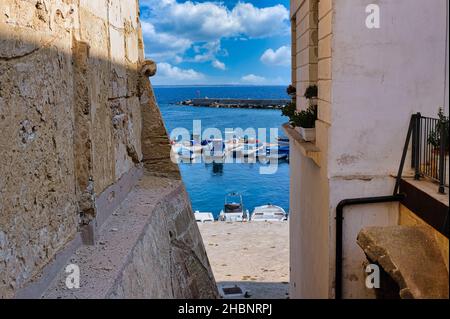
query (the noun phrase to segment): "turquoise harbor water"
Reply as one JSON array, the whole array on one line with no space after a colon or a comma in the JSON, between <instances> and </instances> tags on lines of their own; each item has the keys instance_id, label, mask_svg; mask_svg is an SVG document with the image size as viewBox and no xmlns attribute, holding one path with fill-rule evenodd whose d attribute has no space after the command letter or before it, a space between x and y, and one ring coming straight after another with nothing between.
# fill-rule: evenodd
<instances>
[{"instance_id":1,"label":"turquoise harbor water","mask_svg":"<svg viewBox=\"0 0 450 319\"><path fill-rule=\"evenodd\" d=\"M251 164L241 163L217 164L195 163L197 164L180 163L180 170L194 209L205 212L212 212L216 218L223 206L225 194L232 192L242 193L245 207L251 211L254 207L270 203L281 206L287 211L289 210L289 163L279 161L276 173L269 175L260 174L261 162ZM169 134L173 129L181 127L193 131L193 120L201 120L202 130L209 128L218 128L224 134L226 128L256 128L266 128L268 133L270 128L277 128L280 136L284 134L280 126L288 120L282 116L280 110L224 109L175 105L178 102L196 97L246 98L264 99L289 98L285 92L285 87L278 86L244 87L233 86L219 87L155 87L154 90Z\"/></svg>"}]
</instances>

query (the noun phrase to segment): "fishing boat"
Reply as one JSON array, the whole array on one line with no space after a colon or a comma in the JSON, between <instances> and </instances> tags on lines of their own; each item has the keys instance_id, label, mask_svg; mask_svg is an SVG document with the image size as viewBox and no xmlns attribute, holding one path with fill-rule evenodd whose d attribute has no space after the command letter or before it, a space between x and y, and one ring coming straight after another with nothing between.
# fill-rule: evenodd
<instances>
[{"instance_id":1,"label":"fishing boat","mask_svg":"<svg viewBox=\"0 0 450 319\"><path fill-rule=\"evenodd\" d=\"M234 153L241 149L244 143L240 142L239 138L231 138L233 139L226 140L225 143L225 151L228 153Z\"/></svg>"},{"instance_id":2,"label":"fishing boat","mask_svg":"<svg viewBox=\"0 0 450 319\"><path fill-rule=\"evenodd\" d=\"M270 204L269 204L261 206L257 207L256 206L252 213L251 217L251 221L264 221L271 222L286 221L287 219L287 215L284 209L278 206Z\"/></svg>"},{"instance_id":3,"label":"fishing boat","mask_svg":"<svg viewBox=\"0 0 450 319\"><path fill-rule=\"evenodd\" d=\"M252 157L254 156L264 149L264 144L260 143L245 143L240 151L240 155L244 157Z\"/></svg>"},{"instance_id":4,"label":"fishing boat","mask_svg":"<svg viewBox=\"0 0 450 319\"><path fill-rule=\"evenodd\" d=\"M203 147L201 144L194 140L190 140L188 141L183 141L172 145L172 152L174 152L179 155L182 159L193 159L197 157L202 154Z\"/></svg>"},{"instance_id":5,"label":"fishing boat","mask_svg":"<svg viewBox=\"0 0 450 319\"><path fill-rule=\"evenodd\" d=\"M205 157L213 159L222 159L225 157L226 153L226 147L224 141L221 139L212 139L204 146L203 153Z\"/></svg>"},{"instance_id":6,"label":"fishing boat","mask_svg":"<svg viewBox=\"0 0 450 319\"><path fill-rule=\"evenodd\" d=\"M196 222L204 223L207 222L214 222L214 217L212 213L210 212L205 212L195 211L194 215L195 217Z\"/></svg>"},{"instance_id":7,"label":"fishing boat","mask_svg":"<svg viewBox=\"0 0 450 319\"><path fill-rule=\"evenodd\" d=\"M182 150L182 145L181 143L173 142L171 144L171 152L174 154L180 154Z\"/></svg>"},{"instance_id":8,"label":"fishing boat","mask_svg":"<svg viewBox=\"0 0 450 319\"><path fill-rule=\"evenodd\" d=\"M280 146L289 146L289 138L283 137L277 137L276 140L277 140L277 144Z\"/></svg>"},{"instance_id":9,"label":"fishing boat","mask_svg":"<svg viewBox=\"0 0 450 319\"><path fill-rule=\"evenodd\" d=\"M201 145L201 143L195 140L188 140L190 141L186 141L182 142L182 148L187 149L193 152L194 153L201 153L203 149L203 145Z\"/></svg>"},{"instance_id":10,"label":"fishing boat","mask_svg":"<svg viewBox=\"0 0 450 319\"><path fill-rule=\"evenodd\" d=\"M249 211L244 208L243 202L242 195L238 193L230 193L226 195L223 209L220 213L219 218L220 221L233 222L243 222L249 220Z\"/></svg>"},{"instance_id":11,"label":"fishing boat","mask_svg":"<svg viewBox=\"0 0 450 319\"><path fill-rule=\"evenodd\" d=\"M261 156L264 157L269 160L275 159L278 160L287 160L289 157L289 146L277 146L275 147L268 147L267 146L265 154Z\"/></svg>"},{"instance_id":12,"label":"fishing boat","mask_svg":"<svg viewBox=\"0 0 450 319\"><path fill-rule=\"evenodd\" d=\"M264 149L264 144L259 142L259 140L252 138L243 138L245 139L240 139L239 142L241 145L236 151L236 156L241 157L249 157L256 156L257 153L260 152Z\"/></svg>"}]
</instances>

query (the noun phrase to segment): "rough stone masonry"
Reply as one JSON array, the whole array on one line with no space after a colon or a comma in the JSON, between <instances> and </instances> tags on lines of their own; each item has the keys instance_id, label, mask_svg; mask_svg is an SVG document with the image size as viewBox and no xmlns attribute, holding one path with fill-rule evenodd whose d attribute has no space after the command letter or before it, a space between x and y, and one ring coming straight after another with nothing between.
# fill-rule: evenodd
<instances>
[{"instance_id":1,"label":"rough stone masonry","mask_svg":"<svg viewBox=\"0 0 450 319\"><path fill-rule=\"evenodd\" d=\"M217 298L215 282L177 167L170 161L168 136L157 107L149 79L156 71L155 63L145 60L138 0L1 0L0 5L0 293L0 298L57 298L61 297L86 298L147 298L154 297ZM70 262L80 267L81 287L77 290L69 290L64 286L65 268Z\"/></svg>"}]
</instances>

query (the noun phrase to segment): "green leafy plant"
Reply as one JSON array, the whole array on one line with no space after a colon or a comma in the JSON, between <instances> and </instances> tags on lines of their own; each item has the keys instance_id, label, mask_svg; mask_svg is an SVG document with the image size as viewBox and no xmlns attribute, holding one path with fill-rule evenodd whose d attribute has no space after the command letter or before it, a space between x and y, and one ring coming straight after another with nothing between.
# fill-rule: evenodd
<instances>
[{"instance_id":1,"label":"green leafy plant","mask_svg":"<svg viewBox=\"0 0 450 319\"><path fill-rule=\"evenodd\" d=\"M317 119L317 105L314 103L312 104L305 110L298 112L296 108L296 102L294 97L293 101L285 106L282 110L282 115L288 117L291 125L296 127L311 128L315 128L315 122ZM317 97L318 93L318 89L316 85L312 85L307 88L304 95L309 100L313 101L312 99ZM287 88L288 94L295 94L295 89L292 85Z\"/></svg>"},{"instance_id":2,"label":"green leafy plant","mask_svg":"<svg viewBox=\"0 0 450 319\"><path fill-rule=\"evenodd\" d=\"M296 94L296 87L292 85L289 85L286 90L286 91L289 96L295 96Z\"/></svg>"},{"instance_id":3,"label":"green leafy plant","mask_svg":"<svg viewBox=\"0 0 450 319\"><path fill-rule=\"evenodd\" d=\"M315 122L317 119L317 106L313 105L314 106L311 106L307 109L299 112L295 112L294 116L291 119L291 124L292 124L297 127L308 128L314 128L315 126Z\"/></svg>"},{"instance_id":4,"label":"green leafy plant","mask_svg":"<svg viewBox=\"0 0 450 319\"><path fill-rule=\"evenodd\" d=\"M444 146L445 152L449 153L449 117L445 116L444 112L442 108L440 108L438 114L439 119L434 129L430 134L427 140L428 144L432 145L435 149L439 149L441 144L441 130L443 129L446 134L444 134Z\"/></svg>"},{"instance_id":5,"label":"green leafy plant","mask_svg":"<svg viewBox=\"0 0 450 319\"><path fill-rule=\"evenodd\" d=\"M282 115L287 117L291 120L294 115L295 115L296 111L296 105L295 101L288 103L287 105L282 108Z\"/></svg>"},{"instance_id":6,"label":"green leafy plant","mask_svg":"<svg viewBox=\"0 0 450 319\"><path fill-rule=\"evenodd\" d=\"M317 98L318 96L318 89L317 85L310 85L305 91L304 96L306 99L310 99Z\"/></svg>"}]
</instances>

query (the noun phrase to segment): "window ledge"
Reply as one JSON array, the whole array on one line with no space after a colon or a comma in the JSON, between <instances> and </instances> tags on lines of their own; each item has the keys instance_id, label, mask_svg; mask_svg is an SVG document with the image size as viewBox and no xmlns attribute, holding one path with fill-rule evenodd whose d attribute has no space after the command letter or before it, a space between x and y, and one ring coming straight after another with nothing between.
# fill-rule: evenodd
<instances>
[{"instance_id":1,"label":"window ledge","mask_svg":"<svg viewBox=\"0 0 450 319\"><path fill-rule=\"evenodd\" d=\"M299 147L302 154L303 155L313 160L313 161L317 166L321 167L321 152L319 148L314 143L305 141L301 136L295 129L291 127L289 123L286 123L282 126L284 131L287 135L291 141L293 141L295 146Z\"/></svg>"}]
</instances>

